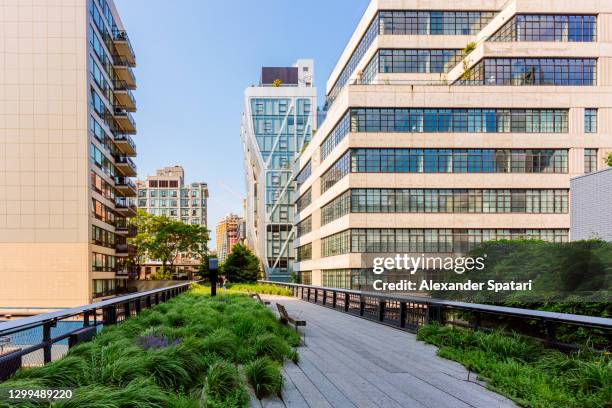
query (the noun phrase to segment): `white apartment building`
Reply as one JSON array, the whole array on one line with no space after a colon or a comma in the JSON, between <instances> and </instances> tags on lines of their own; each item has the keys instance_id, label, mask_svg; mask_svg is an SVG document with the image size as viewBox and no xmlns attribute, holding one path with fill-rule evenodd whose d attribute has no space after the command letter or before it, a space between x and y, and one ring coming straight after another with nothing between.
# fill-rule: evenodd
<instances>
[{"instance_id":1,"label":"white apartment building","mask_svg":"<svg viewBox=\"0 0 612 408\"><path fill-rule=\"evenodd\" d=\"M137 153L131 136L137 132L131 113L137 109L132 91L136 86L133 68L136 62L134 51L112 0L32 1L0 0L0 165L0 313L37 313L49 308L60 308L81 305L122 290L128 275L123 261L128 253L126 238L130 232L126 219L135 214L135 187L130 178L136 175L136 167L132 159Z\"/></svg>"},{"instance_id":2,"label":"white apartment building","mask_svg":"<svg viewBox=\"0 0 612 408\"><path fill-rule=\"evenodd\" d=\"M294 203L296 189L292 165L299 154L308 145L316 128L316 89L313 85L314 77L314 62L310 60L298 60L293 67L263 67L260 84L245 89L244 111L241 124L241 137L244 154L247 198L245 203L246 241L262 262L266 279L285 281L289 279L295 258L292 241L294 237Z\"/></svg>"},{"instance_id":3,"label":"white apartment building","mask_svg":"<svg viewBox=\"0 0 612 408\"><path fill-rule=\"evenodd\" d=\"M326 119L296 164L297 184L295 247L298 259L294 266L303 282L326 286L368 288L374 257L396 254L455 256L486 240L529 237L555 241L567 241L570 227L569 204L570 178L603 167L603 159L612 148L612 2L603 0L432 0L372 0L327 82Z\"/></svg>"}]
</instances>

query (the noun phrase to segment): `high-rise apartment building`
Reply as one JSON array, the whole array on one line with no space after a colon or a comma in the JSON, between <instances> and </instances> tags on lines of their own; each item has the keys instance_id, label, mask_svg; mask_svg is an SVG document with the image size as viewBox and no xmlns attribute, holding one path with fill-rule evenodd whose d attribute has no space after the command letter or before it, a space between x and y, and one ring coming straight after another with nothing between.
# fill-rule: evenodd
<instances>
[{"instance_id":1,"label":"high-rise apartment building","mask_svg":"<svg viewBox=\"0 0 612 408\"><path fill-rule=\"evenodd\" d=\"M289 278L295 258L292 241L294 237L294 201L296 188L292 167L294 160L309 143L316 129L316 89L313 85L314 77L314 64L312 60L298 60L293 67L262 67L260 84L245 89L244 111L241 126L241 137L244 151L247 195L245 216L247 224L247 242L262 262L265 275L268 279L283 281Z\"/></svg>"},{"instance_id":2,"label":"high-rise apartment building","mask_svg":"<svg viewBox=\"0 0 612 408\"><path fill-rule=\"evenodd\" d=\"M134 74L135 54L112 0L40 1L36 2L0 0L0 179L0 307L20 313L39 312L44 309L81 305L103 296L112 295L123 288L128 275L123 261L129 250L126 240L128 233L127 218L136 213L132 197L136 196L135 184L129 178L136 175L136 167L132 159L137 153L131 136L137 132L131 113L137 109L132 91L136 86Z\"/></svg>"},{"instance_id":3,"label":"high-rise apartment building","mask_svg":"<svg viewBox=\"0 0 612 408\"><path fill-rule=\"evenodd\" d=\"M217 223L216 230L216 244L217 256L219 263L223 263L231 252L234 245L245 242L245 220L237 215L233 214L229 214Z\"/></svg>"},{"instance_id":4,"label":"high-rise apartment building","mask_svg":"<svg viewBox=\"0 0 612 408\"><path fill-rule=\"evenodd\" d=\"M179 220L187 224L198 225L207 228L207 211L208 189L207 184L203 182L196 182L186 185L184 181L184 170L180 165L159 169L154 176L147 176L145 180L138 180L136 184L138 191L138 208L154 215L164 215L172 219Z\"/></svg>"},{"instance_id":5,"label":"high-rise apartment building","mask_svg":"<svg viewBox=\"0 0 612 408\"><path fill-rule=\"evenodd\" d=\"M297 264L303 281L325 286L368 287L374 257L398 254L454 256L484 241L507 238L530 237L553 241L567 241L570 224L568 209L570 178L603 167L603 158L612 148L612 2L595 0L464 0L458 1L428 0L409 2L398 0L372 0L327 82L326 120L297 162Z\"/></svg>"}]
</instances>

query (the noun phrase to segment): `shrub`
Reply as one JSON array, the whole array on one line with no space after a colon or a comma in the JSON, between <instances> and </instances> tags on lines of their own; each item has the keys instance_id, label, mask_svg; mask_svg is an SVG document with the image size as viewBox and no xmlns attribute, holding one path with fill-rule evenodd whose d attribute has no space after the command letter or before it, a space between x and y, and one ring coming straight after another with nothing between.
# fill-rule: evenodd
<instances>
[{"instance_id":1,"label":"shrub","mask_svg":"<svg viewBox=\"0 0 612 408\"><path fill-rule=\"evenodd\" d=\"M267 357L262 357L247 364L244 369L246 377L253 388L258 399L261 399L275 394L280 395L283 382L283 378L280 369L279 364Z\"/></svg>"},{"instance_id":2,"label":"shrub","mask_svg":"<svg viewBox=\"0 0 612 408\"><path fill-rule=\"evenodd\" d=\"M273 334L268 333L256 337L253 345L253 349L256 355L263 356L267 356L277 361L282 362L285 357L290 357L291 349L283 339Z\"/></svg>"},{"instance_id":3,"label":"shrub","mask_svg":"<svg viewBox=\"0 0 612 408\"><path fill-rule=\"evenodd\" d=\"M206 378L203 395L207 406L214 405L226 402L228 407L233 402L244 402L248 401L248 394L241 381L240 375L235 367L226 362L219 362L212 365L209 369Z\"/></svg>"}]
</instances>

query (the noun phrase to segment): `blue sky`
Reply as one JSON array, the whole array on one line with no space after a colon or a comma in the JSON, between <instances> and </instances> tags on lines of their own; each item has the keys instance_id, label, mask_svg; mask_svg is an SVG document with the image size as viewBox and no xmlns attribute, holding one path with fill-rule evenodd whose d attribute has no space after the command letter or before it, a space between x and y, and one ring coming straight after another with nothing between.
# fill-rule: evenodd
<instances>
[{"instance_id":1,"label":"blue sky","mask_svg":"<svg viewBox=\"0 0 612 408\"><path fill-rule=\"evenodd\" d=\"M230 211L242 215L242 199L245 191L239 129L245 88L259 81L260 66L289 66L300 58L313 58L315 62L315 82L321 98L324 94L325 82L370 0L221 0L114 0L136 53L138 65L136 71L138 89L135 93L139 111L135 114L138 130L135 140L138 150L137 162L139 177L154 173L158 167L179 164L185 168L187 182L203 181L208 183L210 194L208 215L209 227L213 233L210 247L214 249L214 229L218 220Z\"/></svg>"}]
</instances>

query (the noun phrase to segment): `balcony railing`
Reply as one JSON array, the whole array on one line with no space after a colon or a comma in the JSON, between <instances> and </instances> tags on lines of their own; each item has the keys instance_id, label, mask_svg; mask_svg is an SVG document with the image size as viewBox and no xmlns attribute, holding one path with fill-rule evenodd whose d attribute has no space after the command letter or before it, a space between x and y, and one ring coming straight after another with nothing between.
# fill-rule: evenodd
<instances>
[{"instance_id":1,"label":"balcony railing","mask_svg":"<svg viewBox=\"0 0 612 408\"><path fill-rule=\"evenodd\" d=\"M124 57L115 53L113 56L113 62L114 68L117 74L121 79L125 80L132 89L135 89L136 85L136 78L134 73L132 69L132 64Z\"/></svg>"},{"instance_id":2,"label":"balcony railing","mask_svg":"<svg viewBox=\"0 0 612 408\"><path fill-rule=\"evenodd\" d=\"M134 225L123 223L117 223L116 227L115 225L115 230L117 234L124 235L129 238L134 237L136 236L137 232L137 227Z\"/></svg>"},{"instance_id":3,"label":"balcony railing","mask_svg":"<svg viewBox=\"0 0 612 408\"><path fill-rule=\"evenodd\" d=\"M133 140L130 135L123 133L114 133L114 140L117 145L121 148L123 147L123 144L126 144L125 149L122 149L123 152L132 156L136 154L136 146Z\"/></svg>"},{"instance_id":4,"label":"balcony railing","mask_svg":"<svg viewBox=\"0 0 612 408\"><path fill-rule=\"evenodd\" d=\"M115 97L115 110L119 110L136 111L136 100L131 91L128 85L125 81L119 80L114 80L113 82Z\"/></svg>"},{"instance_id":5,"label":"balcony railing","mask_svg":"<svg viewBox=\"0 0 612 408\"><path fill-rule=\"evenodd\" d=\"M115 120L119 125L119 127L125 131L125 132L133 134L136 130L136 123L131 114L127 111L123 109L115 107L113 115Z\"/></svg>"},{"instance_id":6,"label":"balcony railing","mask_svg":"<svg viewBox=\"0 0 612 408\"><path fill-rule=\"evenodd\" d=\"M122 43L126 44L127 50L130 54L123 53L126 58L131 62L135 63L135 54L132 46L126 31L118 29L117 27L113 27L112 34L112 40L116 43L116 48L119 54L122 54L123 48L119 47L117 43Z\"/></svg>"},{"instance_id":7,"label":"balcony railing","mask_svg":"<svg viewBox=\"0 0 612 408\"><path fill-rule=\"evenodd\" d=\"M136 165L130 157L118 155L116 155L114 156L116 164L124 164L128 165L133 168L136 169Z\"/></svg>"},{"instance_id":8,"label":"balcony railing","mask_svg":"<svg viewBox=\"0 0 612 408\"><path fill-rule=\"evenodd\" d=\"M115 206L117 210L128 210L131 212L136 213L137 208L133 200L127 199L123 197L117 197L115 200Z\"/></svg>"},{"instance_id":9,"label":"balcony railing","mask_svg":"<svg viewBox=\"0 0 612 408\"><path fill-rule=\"evenodd\" d=\"M118 254L124 254L124 256L134 256L136 253L136 248L132 245L125 243L118 243L115 248L117 255L122 256Z\"/></svg>"},{"instance_id":10,"label":"balcony railing","mask_svg":"<svg viewBox=\"0 0 612 408\"><path fill-rule=\"evenodd\" d=\"M127 187L136 190L136 186L135 184L130 178L126 177L115 177L115 183L117 187Z\"/></svg>"}]
</instances>

